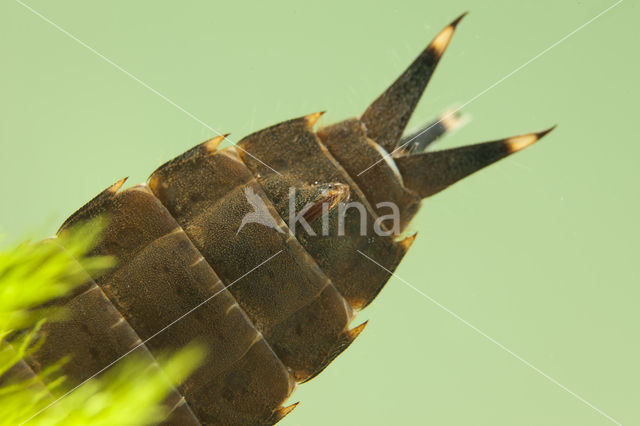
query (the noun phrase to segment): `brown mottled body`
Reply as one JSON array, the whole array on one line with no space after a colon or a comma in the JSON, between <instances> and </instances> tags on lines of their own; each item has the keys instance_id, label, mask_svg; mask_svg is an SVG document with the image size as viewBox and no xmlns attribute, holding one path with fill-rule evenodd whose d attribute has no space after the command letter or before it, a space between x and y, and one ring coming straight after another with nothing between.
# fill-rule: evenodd
<instances>
[{"instance_id":1,"label":"brown mottled body","mask_svg":"<svg viewBox=\"0 0 640 426\"><path fill-rule=\"evenodd\" d=\"M345 237L335 233L338 226L336 216L332 217L330 228L335 232L323 237L318 231L314 236L301 229L296 229L295 235L303 246L308 251L354 309L362 309L370 303L384 286L390 275L386 270L372 266L370 262L360 254L358 250L380 261L388 270L394 270L408 249L407 243L393 241L395 236L379 236L373 230L373 223L377 217L364 194L343 168L331 155L312 130L312 126L318 118L319 113L288 121L260 131L241 140L238 145L242 148L239 153L244 162L257 178L281 216L288 217L288 188L295 188L316 182L337 182L349 185L351 192L351 202L361 202L366 208L364 218L357 209L347 209L344 220ZM366 226L365 233L360 230L364 219ZM282 175L275 172L263 163L269 164Z\"/></svg>"},{"instance_id":2,"label":"brown mottled body","mask_svg":"<svg viewBox=\"0 0 640 426\"><path fill-rule=\"evenodd\" d=\"M149 368L160 368L146 346L140 344L141 340L138 335L101 289L90 277L86 276L85 283L77 288L72 294L51 303L51 307L65 307L67 319L60 321L46 322L37 334L46 339L40 349L26 358L24 362L34 374L42 373L44 369L59 360L68 357L67 361L61 365L61 373L66 376L66 388L73 388L98 373L102 374L107 368L123 356L131 354L148 360ZM174 424L195 425L199 424L197 418L185 404L181 394L173 388L164 402ZM60 397L67 391L63 386L51 389L52 397ZM44 244L56 244L52 239Z\"/></svg>"},{"instance_id":3,"label":"brown mottled body","mask_svg":"<svg viewBox=\"0 0 640 426\"><path fill-rule=\"evenodd\" d=\"M326 365L331 354L340 352L349 332L347 327L353 315L351 309L327 277L291 233L271 205L259 184L232 148L220 152L194 156L177 163L173 162L155 171L150 180L152 190L174 216L209 264L216 270L235 298L298 381L308 379ZM253 210L245 191L255 194L268 209L268 213L278 229L265 232L264 224L250 223L241 229L241 219ZM241 279L237 280L260 260L274 254L278 255Z\"/></svg>"},{"instance_id":4,"label":"brown mottled body","mask_svg":"<svg viewBox=\"0 0 640 426\"><path fill-rule=\"evenodd\" d=\"M193 339L201 342L210 350L206 362L177 389L187 402L180 406L189 420L206 424L274 424L296 406L282 407L296 386L319 373L358 336L365 324L349 330L353 317L377 296L415 238L398 236L419 209L420 201L479 169L535 142L545 133L533 134L441 152L422 152L434 140L451 127L445 124L429 132L437 123L407 139L400 140L409 119L460 19L445 28L389 89L370 106L361 118L350 119L313 132L319 113L281 123L247 136L235 147L217 150L223 136L201 144L155 170L147 183L119 192L122 180L99 195L65 222L63 230L79 221L106 214L110 222L96 253L114 256L119 264L65 304L72 313L72 322L48 325L50 338L34 357L33 366L47 365L68 352L76 355L66 372L77 384L135 346L152 356L181 347ZM310 220L310 231L289 221L301 207L300 199L313 205L303 216ZM400 211L397 226L384 220L391 202ZM292 188L301 196L290 212L289 197ZM341 208L347 196L361 207ZM177 411L166 422L180 424ZM329 206L327 217L321 218L324 204Z\"/></svg>"},{"instance_id":5,"label":"brown mottled body","mask_svg":"<svg viewBox=\"0 0 640 426\"><path fill-rule=\"evenodd\" d=\"M111 191L110 199L101 198L100 208L80 211L73 221L87 219L97 211L105 214L111 219L101 242L95 250L96 254L108 254L116 257L119 266L97 279L97 283L138 334L152 353L157 354L177 349L195 339L210 349L205 364L179 387L191 408L202 422L214 424L244 424L252 422L254 418L268 418L293 389L293 382L287 370L262 337L175 220L145 184L120 192ZM177 319L197 307L193 312L178 321ZM255 369L254 365L262 365L262 369Z\"/></svg>"},{"instance_id":6,"label":"brown mottled body","mask_svg":"<svg viewBox=\"0 0 640 426\"><path fill-rule=\"evenodd\" d=\"M376 142L369 138L365 127L359 119L351 119L320 129L318 135L334 157L339 161L361 189L368 200L376 209L378 215L383 216L391 213L388 207L379 204L392 202L399 207L400 217L400 231L404 230L420 207L421 197L415 192L404 186L402 181L398 177L397 168L391 167L385 157L386 151L380 149ZM381 186L380 182L385 182Z\"/></svg>"}]
</instances>

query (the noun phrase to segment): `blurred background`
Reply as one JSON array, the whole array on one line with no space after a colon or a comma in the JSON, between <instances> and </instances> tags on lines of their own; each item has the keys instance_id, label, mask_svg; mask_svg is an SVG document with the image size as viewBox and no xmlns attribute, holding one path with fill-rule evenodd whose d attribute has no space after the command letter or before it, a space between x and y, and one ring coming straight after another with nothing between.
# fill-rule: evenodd
<instances>
[{"instance_id":1,"label":"blurred background","mask_svg":"<svg viewBox=\"0 0 640 426\"><path fill-rule=\"evenodd\" d=\"M625 0L463 108L472 122L438 144L447 147L536 131L559 123L558 129L535 146L481 172L426 201L411 229L420 233L414 245L381 296L355 320L372 320L357 342L316 379L298 388L291 401L303 401L282 425L361 425L414 424L453 425L595 425L640 423L639 310L640 200L637 165L640 149L637 133L639 3ZM68 215L114 181L130 175L129 185L143 181L158 165L214 134L206 125L237 139L273 123L326 109L321 125L357 115L397 77L440 29L469 9L408 127L415 129L452 105L465 103L612 5L611 0L553 1L472 0L381 2L325 0L304 5L294 1L262 2L28 1L30 7L119 66L121 71L16 1L0 2L0 231L8 241L51 235ZM429 295L437 304L411 290L402 279ZM121 70L134 76L159 93L148 89Z\"/></svg>"}]
</instances>

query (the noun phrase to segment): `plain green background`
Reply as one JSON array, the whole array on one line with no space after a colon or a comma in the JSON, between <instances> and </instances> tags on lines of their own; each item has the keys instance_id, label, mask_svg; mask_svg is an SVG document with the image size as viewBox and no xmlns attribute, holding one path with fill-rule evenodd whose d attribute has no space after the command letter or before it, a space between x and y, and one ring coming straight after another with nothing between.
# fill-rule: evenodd
<instances>
[{"instance_id":1,"label":"plain green background","mask_svg":"<svg viewBox=\"0 0 640 426\"><path fill-rule=\"evenodd\" d=\"M420 234L397 274L553 379L623 424L640 424L639 272L637 263L639 251L638 134L639 3L627 0L465 107L473 121L439 145L451 146L539 130L558 122L559 128L541 143L476 175L427 201L411 228ZM463 11L469 10L409 126L417 127L451 105L464 103L614 3L606 0L341 2L67 1L30 0L33 8L220 132L232 132L233 140L278 121L325 109L322 125L361 113L443 27ZM9 240L51 234L66 216L116 179L131 175L130 184L142 181L159 164L213 135L211 131L16 2L4 0L0 3L0 195L0 226ZM372 320L357 342L319 377L299 388L291 400L303 402L282 424L286 425L376 425L399 424L462 425L605 425L613 422L394 277L374 304L355 320Z\"/></svg>"}]
</instances>

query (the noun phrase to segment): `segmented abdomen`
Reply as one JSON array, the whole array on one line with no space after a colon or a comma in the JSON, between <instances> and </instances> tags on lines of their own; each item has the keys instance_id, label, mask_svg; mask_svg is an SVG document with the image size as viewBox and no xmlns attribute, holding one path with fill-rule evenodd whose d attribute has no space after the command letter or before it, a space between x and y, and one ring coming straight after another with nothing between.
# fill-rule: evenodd
<instances>
[{"instance_id":1,"label":"segmented abdomen","mask_svg":"<svg viewBox=\"0 0 640 426\"><path fill-rule=\"evenodd\" d=\"M208 141L154 171L148 183L118 192L121 181L98 196L68 219L61 229L105 213L109 224L94 254L114 255L118 265L63 303L72 311L72 322L48 324L44 332L49 335L44 347L30 360L36 371L69 352L76 356L63 370L77 384L136 347L155 355L180 348L194 339L205 344L209 352L205 363L166 402L177 410L167 422L183 424L190 415L192 423L221 424L274 424L291 409L281 406L298 384L314 376L349 345L364 327L348 328L356 312L374 299L390 274L367 260L356 250L361 250L393 270L408 248L406 242L398 244L389 236L360 235L360 218L358 210L347 211L344 236L321 236L319 220L311 224L319 231L315 237L300 229L295 236L281 218L288 217L288 187L311 190L315 182L348 184L353 199L365 202L370 229L376 216L357 186L326 150L311 128L319 116L312 115L271 127L246 138L235 148L216 151ZM253 209L246 196L247 189L261 198L279 229L271 229L259 223L248 223L240 229L240 220ZM247 152L273 166L277 173L255 160ZM330 227L336 230L336 213L330 213ZM178 403L181 394L187 403Z\"/></svg>"}]
</instances>

